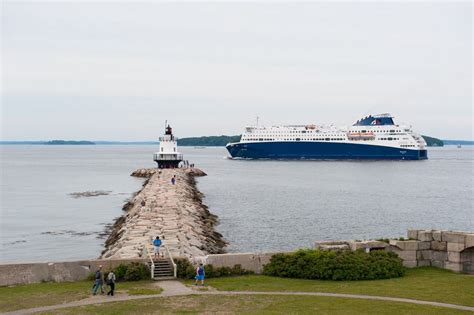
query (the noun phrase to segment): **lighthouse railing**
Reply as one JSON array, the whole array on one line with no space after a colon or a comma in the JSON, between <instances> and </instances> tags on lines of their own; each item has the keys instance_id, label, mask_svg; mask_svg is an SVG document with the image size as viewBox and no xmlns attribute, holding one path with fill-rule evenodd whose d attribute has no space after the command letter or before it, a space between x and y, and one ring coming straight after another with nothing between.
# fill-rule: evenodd
<instances>
[{"instance_id":1,"label":"lighthouse railing","mask_svg":"<svg viewBox=\"0 0 474 315\"><path fill-rule=\"evenodd\" d=\"M159 137L159 142L170 141L177 141L178 139L178 137L170 136L161 136L163 137Z\"/></svg>"},{"instance_id":2,"label":"lighthouse railing","mask_svg":"<svg viewBox=\"0 0 474 315\"><path fill-rule=\"evenodd\" d=\"M155 153L154 156L153 155L155 161L161 160L166 161L179 160L183 160L183 154L179 153L168 153L170 154L162 153Z\"/></svg>"}]
</instances>

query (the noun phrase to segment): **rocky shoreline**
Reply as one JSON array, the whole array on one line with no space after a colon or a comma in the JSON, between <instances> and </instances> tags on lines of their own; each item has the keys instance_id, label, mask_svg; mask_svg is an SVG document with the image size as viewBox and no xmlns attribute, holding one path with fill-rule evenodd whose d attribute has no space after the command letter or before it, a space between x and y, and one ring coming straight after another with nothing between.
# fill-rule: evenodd
<instances>
[{"instance_id":1,"label":"rocky shoreline","mask_svg":"<svg viewBox=\"0 0 474 315\"><path fill-rule=\"evenodd\" d=\"M174 257L184 257L191 258L212 254L225 253L224 249L227 244L223 237L214 228L218 221L218 217L210 213L206 205L202 203L202 194L196 187L195 177L207 175L202 171L196 168L180 169L157 169L140 169L133 172L131 176L146 178L141 190L136 193L123 207L125 214L117 219L112 228L109 236L105 243L105 249L102 253L101 259L110 259L140 258L145 244L150 244L158 234ZM176 185L171 185L171 178L176 174Z\"/></svg>"}]
</instances>

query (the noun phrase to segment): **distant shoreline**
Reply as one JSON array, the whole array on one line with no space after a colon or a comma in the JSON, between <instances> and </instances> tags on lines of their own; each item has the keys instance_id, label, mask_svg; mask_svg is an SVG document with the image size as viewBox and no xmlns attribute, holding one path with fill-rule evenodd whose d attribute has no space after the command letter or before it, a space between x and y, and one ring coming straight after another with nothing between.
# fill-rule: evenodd
<instances>
[{"instance_id":1,"label":"distant shoreline","mask_svg":"<svg viewBox=\"0 0 474 315\"><path fill-rule=\"evenodd\" d=\"M53 140L43 143L46 145L94 145L97 143L90 141L82 140L78 141L68 140Z\"/></svg>"}]
</instances>

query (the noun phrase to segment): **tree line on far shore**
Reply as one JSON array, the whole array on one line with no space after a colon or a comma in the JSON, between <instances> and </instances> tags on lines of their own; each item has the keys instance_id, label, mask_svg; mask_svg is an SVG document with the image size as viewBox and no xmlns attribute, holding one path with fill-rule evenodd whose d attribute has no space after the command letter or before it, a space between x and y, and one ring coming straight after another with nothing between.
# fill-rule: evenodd
<instances>
[{"instance_id":1,"label":"tree line on far shore","mask_svg":"<svg viewBox=\"0 0 474 315\"><path fill-rule=\"evenodd\" d=\"M229 143L234 142L239 142L241 137L240 135L232 136L227 136L224 135L220 136L208 136L196 137L184 138L178 139L178 146L224 146Z\"/></svg>"}]
</instances>

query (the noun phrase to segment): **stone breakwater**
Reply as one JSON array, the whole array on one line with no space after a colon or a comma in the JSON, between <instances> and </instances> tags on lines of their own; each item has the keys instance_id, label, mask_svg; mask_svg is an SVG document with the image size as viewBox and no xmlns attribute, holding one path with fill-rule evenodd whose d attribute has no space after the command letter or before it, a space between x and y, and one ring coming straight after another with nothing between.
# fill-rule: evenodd
<instances>
[{"instance_id":1,"label":"stone breakwater","mask_svg":"<svg viewBox=\"0 0 474 315\"><path fill-rule=\"evenodd\" d=\"M101 254L101 259L128 259L141 257L145 244L151 245L152 240L158 235L162 238L163 242L169 249L172 257L186 257L190 258L212 254L223 253L227 244L221 235L213 229L218 221L216 216L210 213L207 207L202 202L203 195L196 187L195 177L207 175L202 171L196 168L178 169L140 169L132 173L131 176L142 177L146 179L141 190L135 194L133 198L124 205L123 209L127 213L117 219L105 244L105 249ZM176 184L172 186L171 181L172 176L176 176Z\"/></svg>"}]
</instances>

